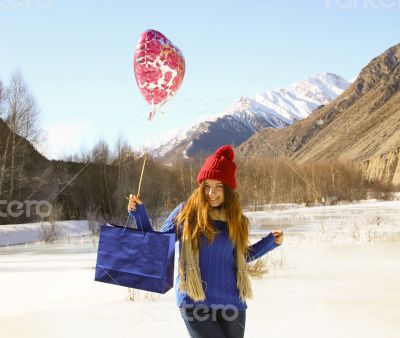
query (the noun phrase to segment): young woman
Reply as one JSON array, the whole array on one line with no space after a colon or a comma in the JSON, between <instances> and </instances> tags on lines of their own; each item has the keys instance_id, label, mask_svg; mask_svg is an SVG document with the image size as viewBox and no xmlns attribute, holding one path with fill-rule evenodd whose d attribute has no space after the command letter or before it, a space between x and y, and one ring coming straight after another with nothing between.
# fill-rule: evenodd
<instances>
[{"instance_id":1,"label":"young woman","mask_svg":"<svg viewBox=\"0 0 400 338\"><path fill-rule=\"evenodd\" d=\"M231 146L222 146L211 156L207 158L197 177L198 186L185 203L181 203L169 216L163 224L161 231L169 233L176 232L179 243L179 273L176 279L175 287L177 303L190 336L194 338L243 338L246 318L246 299L252 298L252 293L249 276L259 276L267 272L261 261L252 262L283 243L283 231L274 231L253 245L249 245L249 221L243 213L236 187L236 165L233 161L234 153ZM128 209L135 219L138 228L147 231L153 231L143 203L136 196L130 195Z\"/></svg>"}]
</instances>

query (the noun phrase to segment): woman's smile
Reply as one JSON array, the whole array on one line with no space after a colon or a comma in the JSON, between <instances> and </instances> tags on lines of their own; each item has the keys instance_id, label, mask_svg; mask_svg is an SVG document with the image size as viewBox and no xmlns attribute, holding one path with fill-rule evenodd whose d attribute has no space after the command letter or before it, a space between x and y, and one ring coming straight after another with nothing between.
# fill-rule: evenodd
<instances>
[{"instance_id":1,"label":"woman's smile","mask_svg":"<svg viewBox=\"0 0 400 338\"><path fill-rule=\"evenodd\" d=\"M222 200L220 198L216 198L214 199L208 198L208 201L212 207L216 207L220 205L221 203L222 205Z\"/></svg>"},{"instance_id":2,"label":"woman's smile","mask_svg":"<svg viewBox=\"0 0 400 338\"><path fill-rule=\"evenodd\" d=\"M204 190L206 199L209 203L211 207L217 207L224 203L224 191L223 184L221 181L210 179L206 179L204 183Z\"/></svg>"}]
</instances>

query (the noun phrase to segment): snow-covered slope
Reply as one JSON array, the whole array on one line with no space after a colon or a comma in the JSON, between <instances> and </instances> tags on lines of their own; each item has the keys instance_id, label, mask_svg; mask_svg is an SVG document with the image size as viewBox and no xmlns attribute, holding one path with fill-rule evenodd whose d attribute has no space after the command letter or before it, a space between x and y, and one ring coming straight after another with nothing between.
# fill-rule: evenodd
<instances>
[{"instance_id":1,"label":"snow-covered slope","mask_svg":"<svg viewBox=\"0 0 400 338\"><path fill-rule=\"evenodd\" d=\"M327 73L314 75L305 80L297 82L285 89L278 89L254 96L254 100L265 107L270 112L274 112L289 122L307 117L312 111L320 105L325 104L333 100L339 95L348 87L349 83L338 75Z\"/></svg>"},{"instance_id":2,"label":"snow-covered slope","mask_svg":"<svg viewBox=\"0 0 400 338\"><path fill-rule=\"evenodd\" d=\"M210 151L210 139L214 139L213 148L221 144L227 143L237 146L246 140L256 131L267 127L280 128L290 125L297 120L305 118L315 109L321 105L325 105L337 97L349 86L349 82L337 75L330 73L314 74L306 79L295 83L286 88L279 88L249 97L242 97L225 111L219 114L202 118L186 128L176 129L163 137L149 142L145 145L146 150L159 157L169 157L181 155L188 157L202 151L206 152ZM210 138L211 132L215 135ZM206 135L208 142L204 141ZM219 133L218 137L214 133Z\"/></svg>"},{"instance_id":3,"label":"snow-covered slope","mask_svg":"<svg viewBox=\"0 0 400 338\"><path fill-rule=\"evenodd\" d=\"M269 234L270 229L284 229L284 243L264 256L269 273L263 279L251 279L254 299L248 301L248 318L245 337L304 338L394 338L399 336L400 272L399 217L400 201L370 201L365 203L306 208L300 206L275 210L251 213L251 224L257 225L256 234L249 237L252 244ZM124 337L129 338L173 338L188 337L187 332L175 299L174 288L163 295L135 290L135 301L129 301L127 288L94 281L98 237L88 236L77 239L61 240L51 244L37 243L4 247L0 247L0 270L1 276L0 299L0 337L13 338L29 337L56 338L84 337L91 338ZM175 256L174 277L178 272L178 242ZM88 228L82 225L81 232L85 232ZM284 321L292 325L280 325Z\"/></svg>"}]
</instances>

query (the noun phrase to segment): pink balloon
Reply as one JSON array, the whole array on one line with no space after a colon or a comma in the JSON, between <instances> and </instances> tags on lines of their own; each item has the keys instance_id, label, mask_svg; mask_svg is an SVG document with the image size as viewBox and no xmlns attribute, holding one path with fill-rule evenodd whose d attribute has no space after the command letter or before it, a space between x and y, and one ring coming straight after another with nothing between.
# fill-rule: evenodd
<instances>
[{"instance_id":1,"label":"pink balloon","mask_svg":"<svg viewBox=\"0 0 400 338\"><path fill-rule=\"evenodd\" d=\"M152 107L152 111L149 116L150 120L154 115L155 111L170 99L179 89L183 80L185 72L185 61L182 52L168 39L161 33L155 30L147 30L140 36L135 49L133 66L137 84L142 95L145 99Z\"/></svg>"}]
</instances>

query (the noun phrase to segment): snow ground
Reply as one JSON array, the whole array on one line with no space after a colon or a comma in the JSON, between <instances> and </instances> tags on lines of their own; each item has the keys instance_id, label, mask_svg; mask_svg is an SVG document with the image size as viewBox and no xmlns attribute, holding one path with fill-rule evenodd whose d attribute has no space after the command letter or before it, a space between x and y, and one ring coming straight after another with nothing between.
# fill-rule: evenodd
<instances>
[{"instance_id":1,"label":"snow ground","mask_svg":"<svg viewBox=\"0 0 400 338\"><path fill-rule=\"evenodd\" d=\"M253 242L276 227L285 230L285 243L265 256L271 273L263 280L253 280L255 299L248 302L246 329L246 338L338 337L345 338L399 338L400 327L400 201L365 201L346 205L307 208L300 206L288 206L273 210L247 214L255 226L251 240ZM9 338L18 337L161 337L165 338L187 337L186 330L176 306L173 289L164 295L140 293L134 302L128 300L127 288L93 281L98 241L87 233L87 222L63 222L63 229L74 234L51 244L33 243L0 247L0 336ZM12 236L20 242L26 232L36 229L34 225L0 227L0 240Z\"/></svg>"}]
</instances>

